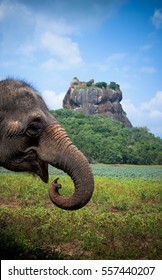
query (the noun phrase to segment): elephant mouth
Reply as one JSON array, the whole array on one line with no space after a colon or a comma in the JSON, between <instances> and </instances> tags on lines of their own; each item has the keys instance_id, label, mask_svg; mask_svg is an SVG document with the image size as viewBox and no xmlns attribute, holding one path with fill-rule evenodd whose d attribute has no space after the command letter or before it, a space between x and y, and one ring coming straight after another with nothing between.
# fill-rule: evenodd
<instances>
[{"instance_id":1,"label":"elephant mouth","mask_svg":"<svg viewBox=\"0 0 162 280\"><path fill-rule=\"evenodd\" d=\"M37 162L37 164L35 168L34 173L36 173L41 179L44 183L48 183L49 176L48 171L48 163L43 161L39 159Z\"/></svg>"},{"instance_id":2,"label":"elephant mouth","mask_svg":"<svg viewBox=\"0 0 162 280\"><path fill-rule=\"evenodd\" d=\"M37 149L34 147L29 147L24 151L25 155L25 157L23 154L23 161L22 159L23 164L21 166L23 165L24 166L24 170L22 171L27 171L33 174L35 174L39 176L44 183L48 183L49 176L48 171L48 162L43 160L39 157L37 153ZM19 166L20 168L20 163Z\"/></svg>"}]
</instances>

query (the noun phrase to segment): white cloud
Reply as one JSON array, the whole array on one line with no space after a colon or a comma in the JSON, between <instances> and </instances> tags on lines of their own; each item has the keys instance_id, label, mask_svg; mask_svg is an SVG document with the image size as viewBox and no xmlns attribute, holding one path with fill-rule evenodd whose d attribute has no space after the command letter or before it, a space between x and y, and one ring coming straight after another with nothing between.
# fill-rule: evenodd
<instances>
[{"instance_id":1,"label":"white cloud","mask_svg":"<svg viewBox=\"0 0 162 280\"><path fill-rule=\"evenodd\" d=\"M128 99L122 100L122 104L125 110L128 114L128 115L132 115L138 118L143 116L146 115L151 119L151 118L153 119L157 118L162 117L162 91L158 91L152 99L146 102L141 103L139 106L135 106L131 101L132 100Z\"/></svg>"},{"instance_id":2,"label":"white cloud","mask_svg":"<svg viewBox=\"0 0 162 280\"><path fill-rule=\"evenodd\" d=\"M35 26L36 32L44 34L42 33L49 31L55 34L64 35L70 35L76 32L77 32L76 27L75 26L70 24L69 22L68 25L66 21L61 18L62 19L57 19L54 17L51 19L45 16L45 15L43 16L38 13L37 12L35 19ZM55 18L55 20L53 19Z\"/></svg>"},{"instance_id":3,"label":"white cloud","mask_svg":"<svg viewBox=\"0 0 162 280\"><path fill-rule=\"evenodd\" d=\"M155 95L150 101L142 103L141 106L141 110L146 110L151 112L152 111L157 111L161 110L162 113L162 91L158 91Z\"/></svg>"},{"instance_id":4,"label":"white cloud","mask_svg":"<svg viewBox=\"0 0 162 280\"><path fill-rule=\"evenodd\" d=\"M122 104L124 111L129 115L127 116L132 116L134 119L134 115L135 116L139 115L140 117L141 113L140 110L132 103L130 99L124 99L122 100Z\"/></svg>"},{"instance_id":5,"label":"white cloud","mask_svg":"<svg viewBox=\"0 0 162 280\"><path fill-rule=\"evenodd\" d=\"M62 108L62 102L65 95L65 92L61 93L58 94L51 90L46 90L41 94L49 109L53 110Z\"/></svg>"},{"instance_id":6,"label":"white cloud","mask_svg":"<svg viewBox=\"0 0 162 280\"><path fill-rule=\"evenodd\" d=\"M151 110L150 113L150 117L153 119L158 119L162 120L162 111L158 110Z\"/></svg>"},{"instance_id":7,"label":"white cloud","mask_svg":"<svg viewBox=\"0 0 162 280\"><path fill-rule=\"evenodd\" d=\"M162 9L156 9L152 17L151 18L152 23L155 27L155 28L159 29L162 28Z\"/></svg>"},{"instance_id":8,"label":"white cloud","mask_svg":"<svg viewBox=\"0 0 162 280\"><path fill-rule=\"evenodd\" d=\"M9 59L11 53L18 65L20 65L20 59L22 66L23 62L25 66L30 65L33 60L47 69L65 70L73 68L81 65L82 59L78 44L72 39L72 34L76 31L75 27L70 25L62 19L57 19L56 17L53 19L43 16L38 12L36 13L28 7L19 2L3 1L0 5L0 11L1 31L2 35L1 46L0 61L1 65Z\"/></svg>"},{"instance_id":9,"label":"white cloud","mask_svg":"<svg viewBox=\"0 0 162 280\"><path fill-rule=\"evenodd\" d=\"M72 41L70 37L54 34L50 32L45 32L47 33L42 34L41 38L41 42L42 46L43 47L50 52L51 56L58 62L60 61L61 65L63 65L65 69L67 69L71 67L80 65L82 62L82 60L78 45L78 44ZM52 61L53 60L50 60L50 64ZM54 63L55 65L55 60Z\"/></svg>"},{"instance_id":10,"label":"white cloud","mask_svg":"<svg viewBox=\"0 0 162 280\"><path fill-rule=\"evenodd\" d=\"M139 106L135 106L132 102L132 101L128 99L122 100L122 104L124 111L126 111L128 117L134 126L147 126L150 130L153 133L158 136L162 137L162 124L161 126L162 118L162 91L158 91L152 99L146 102L141 103Z\"/></svg>"}]
</instances>

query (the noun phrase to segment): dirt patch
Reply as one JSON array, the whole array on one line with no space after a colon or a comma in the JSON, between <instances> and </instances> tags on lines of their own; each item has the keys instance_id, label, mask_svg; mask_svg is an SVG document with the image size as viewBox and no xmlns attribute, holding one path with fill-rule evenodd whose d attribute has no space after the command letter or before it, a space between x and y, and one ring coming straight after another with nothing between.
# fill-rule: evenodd
<instances>
[{"instance_id":1,"label":"dirt patch","mask_svg":"<svg viewBox=\"0 0 162 280\"><path fill-rule=\"evenodd\" d=\"M62 243L58 245L54 245L52 248L52 250L59 254L63 254L67 259L68 257L74 259L76 257L77 259L84 258L89 258L87 259L93 258L93 254L92 250L90 250L84 249L83 245L83 241L75 240L74 241L63 243Z\"/></svg>"},{"instance_id":2,"label":"dirt patch","mask_svg":"<svg viewBox=\"0 0 162 280\"><path fill-rule=\"evenodd\" d=\"M15 209L21 208L20 204L15 200L13 199L11 200L10 198L9 200L2 198L0 198L0 208L7 208L5 207Z\"/></svg>"}]
</instances>

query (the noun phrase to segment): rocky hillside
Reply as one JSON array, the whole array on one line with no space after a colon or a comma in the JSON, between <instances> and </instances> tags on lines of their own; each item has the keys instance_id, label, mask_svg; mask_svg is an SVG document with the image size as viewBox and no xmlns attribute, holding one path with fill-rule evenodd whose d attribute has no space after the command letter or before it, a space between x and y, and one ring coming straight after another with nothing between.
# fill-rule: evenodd
<instances>
[{"instance_id":1,"label":"rocky hillside","mask_svg":"<svg viewBox=\"0 0 162 280\"><path fill-rule=\"evenodd\" d=\"M63 106L64 108L76 110L84 113L91 114L97 114L105 116L109 118L117 120L123 123L127 127L132 127L131 123L127 117L120 103L122 99L122 92L118 84L111 82L109 86L104 82L94 84L94 80L90 80L89 82L81 82L76 78L74 78L71 83L69 88L63 100Z\"/></svg>"}]
</instances>

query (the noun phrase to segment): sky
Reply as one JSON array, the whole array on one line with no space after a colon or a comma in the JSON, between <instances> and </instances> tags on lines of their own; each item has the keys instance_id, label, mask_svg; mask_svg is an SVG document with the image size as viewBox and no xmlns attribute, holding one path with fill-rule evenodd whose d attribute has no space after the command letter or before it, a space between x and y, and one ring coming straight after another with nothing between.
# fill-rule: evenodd
<instances>
[{"instance_id":1,"label":"sky","mask_svg":"<svg viewBox=\"0 0 162 280\"><path fill-rule=\"evenodd\" d=\"M109 83L112 81L120 85L123 95L122 106L133 126L147 127L151 133L162 138L162 0L58 0L0 0L0 80L10 77L18 79L24 79L32 84L42 95L49 109L57 109L62 108L62 100L70 85L71 80L76 77L81 81L88 81L93 78L97 82L103 81Z\"/></svg>"}]
</instances>

